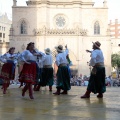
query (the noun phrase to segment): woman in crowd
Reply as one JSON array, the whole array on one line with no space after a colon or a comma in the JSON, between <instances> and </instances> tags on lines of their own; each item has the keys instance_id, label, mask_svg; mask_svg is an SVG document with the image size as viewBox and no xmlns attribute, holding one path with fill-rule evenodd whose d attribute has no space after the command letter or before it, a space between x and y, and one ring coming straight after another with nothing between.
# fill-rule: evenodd
<instances>
[{"instance_id":1,"label":"woman in crowd","mask_svg":"<svg viewBox=\"0 0 120 120\"><path fill-rule=\"evenodd\" d=\"M14 80L15 75L15 71L17 60L19 56L19 55L14 53L15 51L15 47L11 47L7 53L2 56L1 56L0 60L4 63L1 70L0 78L3 79L3 94L6 94L6 91L9 86L10 82L10 80Z\"/></svg>"}]
</instances>

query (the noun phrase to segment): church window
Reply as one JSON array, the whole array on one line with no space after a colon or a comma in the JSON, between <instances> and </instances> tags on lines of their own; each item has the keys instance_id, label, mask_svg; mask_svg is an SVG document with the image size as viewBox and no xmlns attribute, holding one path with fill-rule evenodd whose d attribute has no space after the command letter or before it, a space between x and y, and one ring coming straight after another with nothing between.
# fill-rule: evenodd
<instances>
[{"instance_id":1,"label":"church window","mask_svg":"<svg viewBox=\"0 0 120 120\"><path fill-rule=\"evenodd\" d=\"M60 16L56 18L56 25L59 27L64 27L64 26L66 22L65 18L61 16Z\"/></svg>"},{"instance_id":2,"label":"church window","mask_svg":"<svg viewBox=\"0 0 120 120\"><path fill-rule=\"evenodd\" d=\"M62 14L57 14L54 18L54 23L56 24L54 24L56 28L60 29L64 29L67 25L68 23L68 19L66 15Z\"/></svg>"},{"instance_id":3,"label":"church window","mask_svg":"<svg viewBox=\"0 0 120 120\"><path fill-rule=\"evenodd\" d=\"M27 34L27 25L25 21L24 20L21 22L20 29L21 34Z\"/></svg>"},{"instance_id":4,"label":"church window","mask_svg":"<svg viewBox=\"0 0 120 120\"><path fill-rule=\"evenodd\" d=\"M3 33L3 38L5 38L5 33Z\"/></svg>"},{"instance_id":5,"label":"church window","mask_svg":"<svg viewBox=\"0 0 120 120\"><path fill-rule=\"evenodd\" d=\"M97 20L94 24L94 34L96 35L100 34L100 26L98 21Z\"/></svg>"}]
</instances>

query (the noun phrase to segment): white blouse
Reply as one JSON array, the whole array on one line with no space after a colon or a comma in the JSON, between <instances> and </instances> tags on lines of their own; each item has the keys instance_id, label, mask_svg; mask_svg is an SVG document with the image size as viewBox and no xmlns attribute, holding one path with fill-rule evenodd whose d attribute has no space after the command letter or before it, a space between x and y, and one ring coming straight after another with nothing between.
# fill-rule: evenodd
<instances>
[{"instance_id":1,"label":"white blouse","mask_svg":"<svg viewBox=\"0 0 120 120\"><path fill-rule=\"evenodd\" d=\"M20 56L20 60L26 62L29 60L36 61L37 61L37 56L33 55L29 50L26 50L22 52Z\"/></svg>"},{"instance_id":2,"label":"white blouse","mask_svg":"<svg viewBox=\"0 0 120 120\"><path fill-rule=\"evenodd\" d=\"M64 52L60 53L57 54L56 59L56 63L58 67L60 64L67 64L68 62L66 58L67 54L68 56L69 50L67 48Z\"/></svg>"},{"instance_id":3,"label":"white blouse","mask_svg":"<svg viewBox=\"0 0 120 120\"><path fill-rule=\"evenodd\" d=\"M18 53L17 55L16 53L14 54L7 53L5 54L0 57L0 61L4 62L5 63L8 61L6 60L11 60L12 61L16 64L18 60L20 54ZM12 58L11 59L11 57L12 57Z\"/></svg>"},{"instance_id":4,"label":"white blouse","mask_svg":"<svg viewBox=\"0 0 120 120\"><path fill-rule=\"evenodd\" d=\"M95 66L96 63L104 63L104 59L103 52L102 51L97 49L98 50L93 50L91 54L91 58L89 66L90 65L91 66Z\"/></svg>"}]
</instances>

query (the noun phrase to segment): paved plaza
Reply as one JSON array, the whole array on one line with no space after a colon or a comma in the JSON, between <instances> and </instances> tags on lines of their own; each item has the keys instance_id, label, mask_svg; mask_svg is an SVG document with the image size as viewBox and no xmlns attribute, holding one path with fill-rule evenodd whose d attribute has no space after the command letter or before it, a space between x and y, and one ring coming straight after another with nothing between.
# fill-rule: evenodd
<instances>
[{"instance_id":1,"label":"paved plaza","mask_svg":"<svg viewBox=\"0 0 120 120\"><path fill-rule=\"evenodd\" d=\"M99 99L95 96L97 95L92 94L90 99L80 99L80 95L81 95L85 92L86 88L87 87L72 87L72 89L67 96L63 95L57 96L55 96L47 90L49 88L42 88L42 90L34 93L35 100L30 100L27 91L25 98L21 98L21 88L16 88L19 86L11 86L7 92L6 96L2 94L2 89L0 92L0 120L120 120L120 88L116 87L107 88L107 92L105 94L103 99ZM53 88L53 92L57 89Z\"/></svg>"}]
</instances>

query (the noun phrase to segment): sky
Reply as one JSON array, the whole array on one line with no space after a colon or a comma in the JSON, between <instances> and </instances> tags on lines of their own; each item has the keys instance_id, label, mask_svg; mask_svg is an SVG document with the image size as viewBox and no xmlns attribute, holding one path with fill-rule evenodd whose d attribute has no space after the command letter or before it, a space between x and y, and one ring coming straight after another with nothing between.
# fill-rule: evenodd
<instances>
[{"instance_id":1,"label":"sky","mask_svg":"<svg viewBox=\"0 0 120 120\"><path fill-rule=\"evenodd\" d=\"M107 0L108 4L108 9L109 7L108 14L109 20L115 21L113 20L118 19L119 19L120 22L120 12L119 14L120 8L120 0ZM0 13L2 14L3 13L7 13L10 19L12 19L12 8L11 8L13 4L13 0L0 0ZM20 6L26 6L26 1L28 0L17 0L17 5ZM98 7L98 6L102 6L104 0L93 0L94 3L95 1L95 6Z\"/></svg>"}]
</instances>

